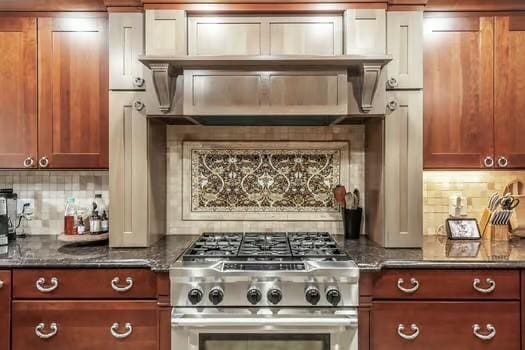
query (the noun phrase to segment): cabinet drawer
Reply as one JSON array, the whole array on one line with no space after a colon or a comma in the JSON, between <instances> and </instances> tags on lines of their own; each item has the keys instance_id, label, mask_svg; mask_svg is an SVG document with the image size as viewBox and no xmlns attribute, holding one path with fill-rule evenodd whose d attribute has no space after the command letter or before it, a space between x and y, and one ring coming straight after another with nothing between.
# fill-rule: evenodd
<instances>
[{"instance_id":1,"label":"cabinet drawer","mask_svg":"<svg viewBox=\"0 0 525 350\"><path fill-rule=\"evenodd\" d=\"M10 331L10 327L11 291L11 271L0 271L0 337L0 350L9 350Z\"/></svg>"},{"instance_id":2,"label":"cabinet drawer","mask_svg":"<svg viewBox=\"0 0 525 350\"><path fill-rule=\"evenodd\" d=\"M13 295L15 299L80 299L84 298L95 299L147 299L156 297L156 281L155 274L149 270L131 269L85 270L14 270L13 275Z\"/></svg>"},{"instance_id":3,"label":"cabinet drawer","mask_svg":"<svg viewBox=\"0 0 525 350\"><path fill-rule=\"evenodd\" d=\"M119 302L101 301L95 302L73 301L18 301L13 303L13 350L37 349L42 350L51 349L55 350L66 349L82 350L87 349L107 350L127 349L142 350L157 349L157 308L155 302Z\"/></svg>"},{"instance_id":4,"label":"cabinet drawer","mask_svg":"<svg viewBox=\"0 0 525 350\"><path fill-rule=\"evenodd\" d=\"M371 350L406 350L415 349L438 350L442 349L453 350L478 349L520 349L520 306L519 302L378 302L374 303L372 310L371 331Z\"/></svg>"},{"instance_id":5,"label":"cabinet drawer","mask_svg":"<svg viewBox=\"0 0 525 350\"><path fill-rule=\"evenodd\" d=\"M518 271L471 270L396 270L394 271L386 271L374 282L374 298L379 299L483 299L518 300L520 296L519 277Z\"/></svg>"}]
</instances>

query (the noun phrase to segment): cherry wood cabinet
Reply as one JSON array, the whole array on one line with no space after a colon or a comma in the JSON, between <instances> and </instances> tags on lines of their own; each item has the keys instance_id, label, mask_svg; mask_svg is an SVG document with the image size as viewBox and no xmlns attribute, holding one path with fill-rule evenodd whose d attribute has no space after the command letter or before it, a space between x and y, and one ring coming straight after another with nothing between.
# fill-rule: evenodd
<instances>
[{"instance_id":1,"label":"cherry wood cabinet","mask_svg":"<svg viewBox=\"0 0 525 350\"><path fill-rule=\"evenodd\" d=\"M424 168L480 168L485 166L484 161L487 157L487 165L492 167L494 150L492 137L493 123L493 107L494 67L493 62L494 34L494 17L467 16L463 17L425 18L424 27Z\"/></svg>"},{"instance_id":2,"label":"cherry wood cabinet","mask_svg":"<svg viewBox=\"0 0 525 350\"><path fill-rule=\"evenodd\" d=\"M520 349L520 302L436 302L421 301L417 302L376 302L372 310L371 329L371 349L376 350L405 350L416 349L437 350L441 349L454 350L477 349Z\"/></svg>"},{"instance_id":3,"label":"cherry wood cabinet","mask_svg":"<svg viewBox=\"0 0 525 350\"><path fill-rule=\"evenodd\" d=\"M38 18L39 108L39 163L40 167L65 168L108 168L108 60L107 37L107 18L48 18Z\"/></svg>"},{"instance_id":4,"label":"cherry wood cabinet","mask_svg":"<svg viewBox=\"0 0 525 350\"><path fill-rule=\"evenodd\" d=\"M10 332L11 310L11 271L0 271L0 336L0 350L10 350Z\"/></svg>"},{"instance_id":5,"label":"cherry wood cabinet","mask_svg":"<svg viewBox=\"0 0 525 350\"><path fill-rule=\"evenodd\" d=\"M36 166L37 150L37 51L36 18L12 17L0 17L0 81L5 82L0 95L0 126L0 168L32 168Z\"/></svg>"},{"instance_id":6,"label":"cherry wood cabinet","mask_svg":"<svg viewBox=\"0 0 525 350\"><path fill-rule=\"evenodd\" d=\"M525 13L495 18L495 45L494 118L495 161L497 167L520 168L525 168L525 143L523 139L525 132Z\"/></svg>"},{"instance_id":7,"label":"cherry wood cabinet","mask_svg":"<svg viewBox=\"0 0 525 350\"><path fill-rule=\"evenodd\" d=\"M68 349L85 350L97 349L104 350L132 349L139 350L158 350L157 311L156 301L121 301L117 302L101 301L14 301L13 306L13 350L42 349L64 350Z\"/></svg>"}]
</instances>

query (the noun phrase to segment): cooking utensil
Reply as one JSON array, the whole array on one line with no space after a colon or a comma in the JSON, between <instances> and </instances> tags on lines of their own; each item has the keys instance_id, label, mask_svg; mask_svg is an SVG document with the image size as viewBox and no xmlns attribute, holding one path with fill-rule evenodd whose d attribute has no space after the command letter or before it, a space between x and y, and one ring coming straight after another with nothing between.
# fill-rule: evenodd
<instances>
[{"instance_id":1,"label":"cooking utensil","mask_svg":"<svg viewBox=\"0 0 525 350\"><path fill-rule=\"evenodd\" d=\"M355 209L355 202L356 200L354 194L350 192L347 192L345 196L345 200L347 205L351 205L350 206L351 209Z\"/></svg>"},{"instance_id":2,"label":"cooking utensil","mask_svg":"<svg viewBox=\"0 0 525 350\"><path fill-rule=\"evenodd\" d=\"M495 192L490 196L489 201L489 203L488 208L492 211L496 210L499 204L500 199L500 195L496 192Z\"/></svg>"},{"instance_id":3,"label":"cooking utensil","mask_svg":"<svg viewBox=\"0 0 525 350\"><path fill-rule=\"evenodd\" d=\"M360 206L360 193L358 189L356 187L353 192L354 203L353 204L353 208L356 209Z\"/></svg>"},{"instance_id":4,"label":"cooking utensil","mask_svg":"<svg viewBox=\"0 0 525 350\"><path fill-rule=\"evenodd\" d=\"M500 204L503 209L508 210L512 210L518 206L520 202L521 201L510 194L506 194L500 201Z\"/></svg>"},{"instance_id":5,"label":"cooking utensil","mask_svg":"<svg viewBox=\"0 0 525 350\"><path fill-rule=\"evenodd\" d=\"M345 198L347 192L345 187L342 185L337 185L334 189L334 196L336 201L342 208L346 208L347 204Z\"/></svg>"}]
</instances>

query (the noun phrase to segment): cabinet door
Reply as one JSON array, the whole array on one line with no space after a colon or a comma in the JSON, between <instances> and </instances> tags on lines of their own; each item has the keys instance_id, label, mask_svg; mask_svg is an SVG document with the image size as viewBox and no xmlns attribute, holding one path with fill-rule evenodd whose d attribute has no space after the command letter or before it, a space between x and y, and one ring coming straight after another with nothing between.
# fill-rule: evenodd
<instances>
[{"instance_id":1,"label":"cabinet door","mask_svg":"<svg viewBox=\"0 0 525 350\"><path fill-rule=\"evenodd\" d=\"M10 336L11 302L11 271L0 271L0 310L3 310L0 313L0 350L10 350Z\"/></svg>"},{"instance_id":2,"label":"cabinet door","mask_svg":"<svg viewBox=\"0 0 525 350\"><path fill-rule=\"evenodd\" d=\"M144 65L138 61L138 56L143 54L144 50L144 15L141 13L109 13L109 33L110 67L109 88L113 90L141 90L145 89L144 74Z\"/></svg>"},{"instance_id":3,"label":"cabinet door","mask_svg":"<svg viewBox=\"0 0 525 350\"><path fill-rule=\"evenodd\" d=\"M39 53L39 166L43 168L108 168L108 77L107 18L38 18Z\"/></svg>"},{"instance_id":4,"label":"cabinet door","mask_svg":"<svg viewBox=\"0 0 525 350\"><path fill-rule=\"evenodd\" d=\"M385 117L385 166L384 170L385 192L385 247L417 247L421 246L423 230L422 220L423 216L422 208L423 188L423 118L422 103L423 95L421 91L393 91L388 93L388 97L391 113Z\"/></svg>"},{"instance_id":5,"label":"cabinet door","mask_svg":"<svg viewBox=\"0 0 525 350\"><path fill-rule=\"evenodd\" d=\"M140 100L140 96L132 92L110 92L110 157L109 180L109 194L111 206L110 224L112 233L110 237L111 246L147 246L148 211L146 206L148 195L147 181L148 177L147 161L148 139L148 124L144 112L141 105L136 105Z\"/></svg>"},{"instance_id":6,"label":"cabinet door","mask_svg":"<svg viewBox=\"0 0 525 350\"><path fill-rule=\"evenodd\" d=\"M493 18L469 16L467 17L433 18L425 18L424 39L424 164L425 168L472 168L491 167L494 153L493 138Z\"/></svg>"},{"instance_id":7,"label":"cabinet door","mask_svg":"<svg viewBox=\"0 0 525 350\"><path fill-rule=\"evenodd\" d=\"M423 89L423 13L420 11L389 11L387 14L387 53L393 56L393 60L386 66L388 74L387 87L390 89Z\"/></svg>"},{"instance_id":8,"label":"cabinet door","mask_svg":"<svg viewBox=\"0 0 525 350\"><path fill-rule=\"evenodd\" d=\"M103 301L58 301L54 302L40 301L18 301L13 303L13 335L12 350L19 350L37 349L42 350L93 350L117 350L121 349L148 350L158 350L158 321L156 301L123 301L119 302Z\"/></svg>"},{"instance_id":9,"label":"cabinet door","mask_svg":"<svg viewBox=\"0 0 525 350\"><path fill-rule=\"evenodd\" d=\"M36 18L8 17L1 17L0 22L0 81L4 82L4 86L0 95L0 102L2 106L0 113L0 168L30 168L35 167L37 155L37 59L36 24Z\"/></svg>"},{"instance_id":10,"label":"cabinet door","mask_svg":"<svg viewBox=\"0 0 525 350\"><path fill-rule=\"evenodd\" d=\"M170 56L187 55L186 42L186 12L182 10L147 10L145 16L146 24L145 22L146 44L146 55Z\"/></svg>"},{"instance_id":11,"label":"cabinet door","mask_svg":"<svg viewBox=\"0 0 525 350\"><path fill-rule=\"evenodd\" d=\"M386 48L386 29L385 10L363 9L351 9L345 11L344 15L345 37L345 54L369 55L378 54L385 54Z\"/></svg>"},{"instance_id":12,"label":"cabinet door","mask_svg":"<svg viewBox=\"0 0 525 350\"><path fill-rule=\"evenodd\" d=\"M523 139L525 132L525 14L520 14L507 17L495 17L495 81L494 112L495 148L495 156L496 166L502 168L525 168L525 143Z\"/></svg>"}]
</instances>

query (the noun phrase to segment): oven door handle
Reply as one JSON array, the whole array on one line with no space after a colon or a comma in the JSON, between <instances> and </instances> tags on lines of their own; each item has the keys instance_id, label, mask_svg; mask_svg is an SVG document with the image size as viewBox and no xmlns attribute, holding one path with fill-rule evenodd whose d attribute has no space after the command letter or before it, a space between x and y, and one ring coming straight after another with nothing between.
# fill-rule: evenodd
<instances>
[{"instance_id":1,"label":"oven door handle","mask_svg":"<svg viewBox=\"0 0 525 350\"><path fill-rule=\"evenodd\" d=\"M263 317L259 316L249 317L201 317L184 314L172 314L172 326L177 327L192 327L196 328L215 327L259 327L270 326L293 327L338 327L357 328L358 324L357 316L351 315L343 315L337 316L315 317L308 316L302 317Z\"/></svg>"}]
</instances>

